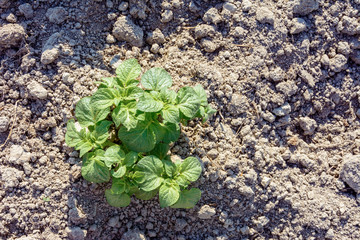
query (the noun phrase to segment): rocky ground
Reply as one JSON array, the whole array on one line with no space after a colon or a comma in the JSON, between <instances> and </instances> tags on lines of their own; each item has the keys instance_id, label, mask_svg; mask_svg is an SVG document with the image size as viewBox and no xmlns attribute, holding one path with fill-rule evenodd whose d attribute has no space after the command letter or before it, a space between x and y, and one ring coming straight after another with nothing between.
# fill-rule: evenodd
<instances>
[{"instance_id":1,"label":"rocky ground","mask_svg":"<svg viewBox=\"0 0 360 240\"><path fill-rule=\"evenodd\" d=\"M335 1L317 0L245 0L239 1L201 0L131 0L127 1L109 0L51 0L21 1L0 0L0 165L0 239L40 239L208 239L360 239L360 21L360 0ZM204 167L203 176L195 185L203 191L202 199L193 210L160 209L157 199L150 201L135 200L128 208L118 209L109 206L104 197L104 185L89 184L80 176L81 163L77 153L65 145L66 122L73 117L76 101L96 90L96 83L101 77L113 75L115 67L123 60L136 57L145 70L155 66L166 68L172 76L176 87L201 83L208 92L209 102L219 111L205 124L195 121L183 129L182 137L172 148L172 153L185 157L192 155L202 159Z\"/></svg>"}]
</instances>

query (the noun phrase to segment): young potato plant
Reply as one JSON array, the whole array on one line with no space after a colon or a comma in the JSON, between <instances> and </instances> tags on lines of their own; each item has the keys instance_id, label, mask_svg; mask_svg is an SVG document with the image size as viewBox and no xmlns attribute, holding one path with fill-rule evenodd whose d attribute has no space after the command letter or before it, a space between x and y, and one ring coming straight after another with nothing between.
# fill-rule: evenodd
<instances>
[{"instance_id":1,"label":"young potato plant","mask_svg":"<svg viewBox=\"0 0 360 240\"><path fill-rule=\"evenodd\" d=\"M104 192L110 206L121 207L129 206L132 195L140 199L149 200L159 193L160 207L191 208L200 200L201 192L198 188L187 189L189 184L197 180L202 172L202 168L197 158L189 157L182 161L171 162L169 154L169 143L177 141L180 135L180 123L185 123L189 120L199 117L205 121L216 111L208 105L206 93L200 84L194 87L183 87L177 92L170 89L172 85L172 77L162 68L153 68L144 73L141 77L141 83L138 79L141 73L141 68L136 59L130 59L123 62L116 70L116 77L103 78L98 89L92 96L83 98L78 102L75 110L76 122L72 119L68 121L65 139L68 146L80 151L80 156L83 160L81 172L85 180L95 183L103 183L112 180L112 186Z\"/></svg>"}]
</instances>

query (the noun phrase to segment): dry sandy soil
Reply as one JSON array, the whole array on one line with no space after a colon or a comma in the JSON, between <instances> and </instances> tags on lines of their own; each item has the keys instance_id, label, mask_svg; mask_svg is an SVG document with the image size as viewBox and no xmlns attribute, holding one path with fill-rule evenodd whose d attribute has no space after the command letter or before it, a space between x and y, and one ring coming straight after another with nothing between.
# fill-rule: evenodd
<instances>
[{"instance_id":1,"label":"dry sandy soil","mask_svg":"<svg viewBox=\"0 0 360 240\"><path fill-rule=\"evenodd\" d=\"M45 0L27 1L0 0L0 167L0 238L29 240L40 239L182 239L292 239L360 239L360 43L359 0L332 1L328 0L227 0L131 0L122 2L118 0ZM107 204L104 195L105 184L89 184L80 176L81 162L77 152L65 145L66 122L73 117L76 102L96 90L96 82L105 76L112 76L115 68L121 61L136 57L144 70L154 67L163 67L172 74L175 89L187 85L202 84L208 93L209 103L219 111L205 124L195 120L184 128L181 138L172 148L172 154L186 157L191 155L202 159L204 170L200 180L194 184L202 190L202 198L193 210L160 209L157 199L149 201L134 200L128 208L113 208Z\"/></svg>"}]
</instances>

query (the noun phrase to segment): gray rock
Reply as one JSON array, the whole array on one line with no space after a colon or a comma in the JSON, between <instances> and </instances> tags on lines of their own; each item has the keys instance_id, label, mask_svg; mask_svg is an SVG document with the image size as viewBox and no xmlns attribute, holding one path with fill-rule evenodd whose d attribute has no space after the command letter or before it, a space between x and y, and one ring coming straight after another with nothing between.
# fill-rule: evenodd
<instances>
[{"instance_id":1,"label":"gray rock","mask_svg":"<svg viewBox=\"0 0 360 240\"><path fill-rule=\"evenodd\" d=\"M33 18L34 12L31 5L28 3L24 3L26 4L21 4L19 7L19 11L24 15L26 19L30 19Z\"/></svg>"},{"instance_id":2,"label":"gray rock","mask_svg":"<svg viewBox=\"0 0 360 240\"><path fill-rule=\"evenodd\" d=\"M257 9L256 14L256 20L257 20L261 23L268 23L272 25L273 25L275 20L275 16L273 12L269 9L265 7L261 7Z\"/></svg>"},{"instance_id":3,"label":"gray rock","mask_svg":"<svg viewBox=\"0 0 360 240\"><path fill-rule=\"evenodd\" d=\"M285 77L285 74L283 70L279 67L276 68L271 71L270 71L269 75L270 79L276 82L283 81Z\"/></svg>"},{"instance_id":4,"label":"gray rock","mask_svg":"<svg viewBox=\"0 0 360 240\"><path fill-rule=\"evenodd\" d=\"M122 41L126 41L130 44L137 47L141 47L143 44L143 38L144 34L142 29L138 26L134 24L130 18L125 16L120 16L117 20L114 25L113 30L113 34L117 40Z\"/></svg>"},{"instance_id":5,"label":"gray rock","mask_svg":"<svg viewBox=\"0 0 360 240\"><path fill-rule=\"evenodd\" d=\"M313 76L307 71L303 69L304 70L300 70L299 75L301 78L302 79L311 87L314 87L315 85L315 80Z\"/></svg>"},{"instance_id":6,"label":"gray rock","mask_svg":"<svg viewBox=\"0 0 360 240\"><path fill-rule=\"evenodd\" d=\"M14 145L12 146L11 146L9 155L8 162L12 164L18 164L18 165L22 164L27 163L30 161L31 155L30 153L25 152L23 148L19 145Z\"/></svg>"},{"instance_id":7,"label":"gray rock","mask_svg":"<svg viewBox=\"0 0 360 240\"><path fill-rule=\"evenodd\" d=\"M248 31L241 27L242 26L237 26L236 28L235 26L234 32L234 36L237 37L242 38L246 37Z\"/></svg>"},{"instance_id":8,"label":"gray rock","mask_svg":"<svg viewBox=\"0 0 360 240\"><path fill-rule=\"evenodd\" d=\"M155 44L153 43L160 44L161 44L165 42L165 37L161 31L161 30L157 28L153 32L149 33L146 39L146 42L150 44Z\"/></svg>"},{"instance_id":9,"label":"gray rock","mask_svg":"<svg viewBox=\"0 0 360 240\"><path fill-rule=\"evenodd\" d=\"M201 219L211 219L211 217L213 217L216 213L216 209L212 207L211 207L208 205L203 205L200 209L198 213L198 217Z\"/></svg>"},{"instance_id":10,"label":"gray rock","mask_svg":"<svg viewBox=\"0 0 360 240\"><path fill-rule=\"evenodd\" d=\"M195 37L196 39L200 39L204 37L208 37L213 36L216 32L216 31L215 27L210 25L205 24L201 24L195 27Z\"/></svg>"},{"instance_id":11,"label":"gray rock","mask_svg":"<svg viewBox=\"0 0 360 240\"><path fill-rule=\"evenodd\" d=\"M292 19L290 31L291 34L297 34L306 30L307 29L305 20L301 18L295 18L293 19Z\"/></svg>"},{"instance_id":12,"label":"gray rock","mask_svg":"<svg viewBox=\"0 0 360 240\"><path fill-rule=\"evenodd\" d=\"M85 237L85 231L83 230L79 227L73 227L68 229L68 236L70 240L83 240Z\"/></svg>"},{"instance_id":13,"label":"gray rock","mask_svg":"<svg viewBox=\"0 0 360 240\"><path fill-rule=\"evenodd\" d=\"M230 104L230 111L235 114L241 114L245 112L249 109L249 103L246 96L235 93L232 96Z\"/></svg>"},{"instance_id":14,"label":"gray rock","mask_svg":"<svg viewBox=\"0 0 360 240\"><path fill-rule=\"evenodd\" d=\"M40 84L34 81L27 86L27 87L29 91L30 96L36 99L46 99L47 97L47 90Z\"/></svg>"},{"instance_id":15,"label":"gray rock","mask_svg":"<svg viewBox=\"0 0 360 240\"><path fill-rule=\"evenodd\" d=\"M236 5L235 5L231 3L227 2L223 4L223 10L227 11L231 13L234 13L237 9Z\"/></svg>"},{"instance_id":16,"label":"gray rock","mask_svg":"<svg viewBox=\"0 0 360 240\"><path fill-rule=\"evenodd\" d=\"M170 22L173 18L173 12L170 10L168 9L164 11L161 15L161 21L162 23L166 23Z\"/></svg>"},{"instance_id":17,"label":"gray rock","mask_svg":"<svg viewBox=\"0 0 360 240\"><path fill-rule=\"evenodd\" d=\"M206 52L211 53L215 51L218 47L218 45L212 41L207 39L202 39L200 43L202 47Z\"/></svg>"},{"instance_id":18,"label":"gray rock","mask_svg":"<svg viewBox=\"0 0 360 240\"><path fill-rule=\"evenodd\" d=\"M338 52L346 56L347 56L351 53L351 49L349 43L347 42L341 41L340 43L339 41L337 48Z\"/></svg>"},{"instance_id":19,"label":"gray rock","mask_svg":"<svg viewBox=\"0 0 360 240\"><path fill-rule=\"evenodd\" d=\"M329 62L329 66L332 71L336 72L340 72L346 69L347 59L344 55L340 54L336 54L335 57L330 59Z\"/></svg>"},{"instance_id":20,"label":"gray rock","mask_svg":"<svg viewBox=\"0 0 360 240\"><path fill-rule=\"evenodd\" d=\"M250 232L250 230L248 226L243 226L245 227L240 228L240 232L244 235L248 235Z\"/></svg>"},{"instance_id":21,"label":"gray rock","mask_svg":"<svg viewBox=\"0 0 360 240\"><path fill-rule=\"evenodd\" d=\"M9 124L10 121L8 117L0 117L0 133L6 132L8 130Z\"/></svg>"},{"instance_id":22,"label":"gray rock","mask_svg":"<svg viewBox=\"0 0 360 240\"><path fill-rule=\"evenodd\" d=\"M290 81L285 81L287 82L282 82L276 85L276 89L281 92L285 94L287 96L291 96L295 94L297 92L298 88L296 84L294 82Z\"/></svg>"},{"instance_id":23,"label":"gray rock","mask_svg":"<svg viewBox=\"0 0 360 240\"><path fill-rule=\"evenodd\" d=\"M319 8L319 4L317 0L295 0L295 2L293 8L293 12L296 14L302 15L306 15L313 11L317 10Z\"/></svg>"},{"instance_id":24,"label":"gray rock","mask_svg":"<svg viewBox=\"0 0 360 240\"><path fill-rule=\"evenodd\" d=\"M54 48L45 50L42 54L41 57L41 63L45 65L52 63L59 57L60 53L59 49L55 47Z\"/></svg>"},{"instance_id":25,"label":"gray rock","mask_svg":"<svg viewBox=\"0 0 360 240\"><path fill-rule=\"evenodd\" d=\"M210 8L203 16L203 21L208 22L206 23L211 23L218 24L222 19L218 12L216 8Z\"/></svg>"},{"instance_id":26,"label":"gray rock","mask_svg":"<svg viewBox=\"0 0 360 240\"><path fill-rule=\"evenodd\" d=\"M176 219L175 226L175 231L179 232L183 230L187 225L187 224L186 220L179 218L181 219L177 218L179 219Z\"/></svg>"},{"instance_id":27,"label":"gray rock","mask_svg":"<svg viewBox=\"0 0 360 240\"><path fill-rule=\"evenodd\" d=\"M76 225L82 224L85 223L86 219L86 215L81 212L78 208L74 207L69 210L68 216L70 221Z\"/></svg>"},{"instance_id":28,"label":"gray rock","mask_svg":"<svg viewBox=\"0 0 360 240\"><path fill-rule=\"evenodd\" d=\"M332 229L330 229L326 232L325 237L327 239L333 239L335 236L334 230Z\"/></svg>"},{"instance_id":29,"label":"gray rock","mask_svg":"<svg viewBox=\"0 0 360 240\"><path fill-rule=\"evenodd\" d=\"M67 17L67 13L65 9L62 7L56 7L54 8L49 8L46 13L46 17L48 18L50 22L58 24L60 24L65 21Z\"/></svg>"},{"instance_id":30,"label":"gray rock","mask_svg":"<svg viewBox=\"0 0 360 240\"><path fill-rule=\"evenodd\" d=\"M6 17L6 21L8 21L10 23L16 23L17 22L17 18L16 17L13 13L9 13Z\"/></svg>"},{"instance_id":31,"label":"gray rock","mask_svg":"<svg viewBox=\"0 0 360 240\"><path fill-rule=\"evenodd\" d=\"M120 219L119 216L115 216L115 217L110 218L108 222L108 226L113 227L115 227L118 223L119 225L120 220L119 222Z\"/></svg>"},{"instance_id":32,"label":"gray rock","mask_svg":"<svg viewBox=\"0 0 360 240\"><path fill-rule=\"evenodd\" d=\"M272 111L276 116L280 116L281 117L287 115L291 112L291 108L290 104L286 102L285 104L277 108L276 108Z\"/></svg>"},{"instance_id":33,"label":"gray rock","mask_svg":"<svg viewBox=\"0 0 360 240\"><path fill-rule=\"evenodd\" d=\"M360 107L356 112L357 117L360 119Z\"/></svg>"},{"instance_id":34,"label":"gray rock","mask_svg":"<svg viewBox=\"0 0 360 240\"><path fill-rule=\"evenodd\" d=\"M128 230L126 233L125 232L121 238L121 240L146 240L146 238L144 233L137 229L133 230Z\"/></svg>"},{"instance_id":35,"label":"gray rock","mask_svg":"<svg viewBox=\"0 0 360 240\"><path fill-rule=\"evenodd\" d=\"M350 55L350 59L356 63L356 64L360 65L360 50L354 50Z\"/></svg>"},{"instance_id":36,"label":"gray rock","mask_svg":"<svg viewBox=\"0 0 360 240\"><path fill-rule=\"evenodd\" d=\"M340 175L341 179L349 185L355 192L359 194L360 192L360 155L349 155L351 154L344 156L344 164L341 170Z\"/></svg>"},{"instance_id":37,"label":"gray rock","mask_svg":"<svg viewBox=\"0 0 360 240\"><path fill-rule=\"evenodd\" d=\"M302 128L304 132L303 134L306 135L310 135L314 134L315 129L317 128L317 124L315 120L308 117L301 117L299 120L300 127Z\"/></svg>"},{"instance_id":38,"label":"gray rock","mask_svg":"<svg viewBox=\"0 0 360 240\"><path fill-rule=\"evenodd\" d=\"M216 149L212 149L206 154L212 159L216 159L218 157L219 153Z\"/></svg>"},{"instance_id":39,"label":"gray rock","mask_svg":"<svg viewBox=\"0 0 360 240\"><path fill-rule=\"evenodd\" d=\"M242 3L242 10L245 12L251 11L250 10L253 5L251 1L247 0L243 0Z\"/></svg>"},{"instance_id":40,"label":"gray rock","mask_svg":"<svg viewBox=\"0 0 360 240\"><path fill-rule=\"evenodd\" d=\"M118 8L119 11L126 11L128 7L129 3L128 5L128 2L124 2L126 1L122 2L121 2Z\"/></svg>"},{"instance_id":41,"label":"gray rock","mask_svg":"<svg viewBox=\"0 0 360 240\"><path fill-rule=\"evenodd\" d=\"M351 35L356 35L360 33L360 24L354 16L353 18L346 16L344 16L338 24L337 29L339 31L346 34Z\"/></svg>"},{"instance_id":42,"label":"gray rock","mask_svg":"<svg viewBox=\"0 0 360 240\"><path fill-rule=\"evenodd\" d=\"M240 188L239 186L239 190L238 188L240 194L248 198L249 198L253 197L255 193L254 192L251 187L247 186L241 186Z\"/></svg>"},{"instance_id":43,"label":"gray rock","mask_svg":"<svg viewBox=\"0 0 360 240\"><path fill-rule=\"evenodd\" d=\"M106 38L106 42L110 44L112 44L116 42L116 40L114 36L110 34L108 34Z\"/></svg>"},{"instance_id":44,"label":"gray rock","mask_svg":"<svg viewBox=\"0 0 360 240\"><path fill-rule=\"evenodd\" d=\"M0 170L1 176L1 180L3 184L3 188L5 189L17 187L22 180L24 176L24 173L21 171L17 169L10 167L2 167Z\"/></svg>"},{"instance_id":45,"label":"gray rock","mask_svg":"<svg viewBox=\"0 0 360 240\"><path fill-rule=\"evenodd\" d=\"M5 8L9 7L10 3L10 1L8 0L0 0L0 6L1 8Z\"/></svg>"},{"instance_id":46,"label":"gray rock","mask_svg":"<svg viewBox=\"0 0 360 240\"><path fill-rule=\"evenodd\" d=\"M271 123L275 121L276 118L271 112L267 111L266 112L262 112L261 117L265 120Z\"/></svg>"},{"instance_id":47,"label":"gray rock","mask_svg":"<svg viewBox=\"0 0 360 240\"><path fill-rule=\"evenodd\" d=\"M264 228L270 221L266 216L260 216L260 217L253 221L256 226L257 229L260 230Z\"/></svg>"},{"instance_id":48,"label":"gray rock","mask_svg":"<svg viewBox=\"0 0 360 240\"><path fill-rule=\"evenodd\" d=\"M159 45L155 43L155 44L152 45L150 51L156 54L157 53L160 51L160 46Z\"/></svg>"},{"instance_id":49,"label":"gray rock","mask_svg":"<svg viewBox=\"0 0 360 240\"><path fill-rule=\"evenodd\" d=\"M20 25L16 24L7 24L0 27L0 49L3 48L9 48L18 46L25 40L25 36L26 36L24 28Z\"/></svg>"}]
</instances>

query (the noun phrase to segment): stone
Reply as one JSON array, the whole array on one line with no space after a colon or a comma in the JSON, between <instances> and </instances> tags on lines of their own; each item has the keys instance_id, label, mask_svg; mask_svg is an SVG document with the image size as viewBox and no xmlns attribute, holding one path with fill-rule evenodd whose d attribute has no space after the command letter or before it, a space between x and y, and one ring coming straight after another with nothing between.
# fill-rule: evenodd
<instances>
[{"instance_id":1,"label":"stone","mask_svg":"<svg viewBox=\"0 0 360 240\"><path fill-rule=\"evenodd\" d=\"M230 104L230 111L234 114L236 115L244 113L250 108L249 103L247 97L243 95L237 94L239 93L234 93L232 96Z\"/></svg>"},{"instance_id":2,"label":"stone","mask_svg":"<svg viewBox=\"0 0 360 240\"><path fill-rule=\"evenodd\" d=\"M142 29L138 26L134 24L132 20L128 17L124 16L122 16L118 18L113 27L113 32L112 32L115 38L120 41L125 41L129 43L129 44L133 46L140 47L143 45L143 38L144 34Z\"/></svg>"},{"instance_id":3,"label":"stone","mask_svg":"<svg viewBox=\"0 0 360 240\"><path fill-rule=\"evenodd\" d=\"M21 4L19 7L19 11L24 15L26 19L30 19L33 18L34 12L31 5L28 3L24 3L26 4Z\"/></svg>"},{"instance_id":4,"label":"stone","mask_svg":"<svg viewBox=\"0 0 360 240\"><path fill-rule=\"evenodd\" d=\"M350 59L356 63L356 64L360 65L360 50L354 50L350 55Z\"/></svg>"},{"instance_id":5,"label":"stone","mask_svg":"<svg viewBox=\"0 0 360 240\"><path fill-rule=\"evenodd\" d=\"M261 115L262 118L267 121L271 123L275 121L276 118L271 112L267 111L266 112L262 112Z\"/></svg>"},{"instance_id":6,"label":"stone","mask_svg":"<svg viewBox=\"0 0 360 240\"><path fill-rule=\"evenodd\" d=\"M218 12L216 8L210 8L203 16L203 21L207 22L208 23L218 24L222 19Z\"/></svg>"},{"instance_id":7,"label":"stone","mask_svg":"<svg viewBox=\"0 0 360 240\"><path fill-rule=\"evenodd\" d=\"M264 228L270 221L266 216L260 216L260 217L253 221L256 226L257 229L260 230Z\"/></svg>"},{"instance_id":8,"label":"stone","mask_svg":"<svg viewBox=\"0 0 360 240\"><path fill-rule=\"evenodd\" d=\"M303 134L306 135L313 135L315 131L316 127L317 129L317 124L315 120L308 117L300 117L299 122L300 126L303 130L304 131Z\"/></svg>"},{"instance_id":9,"label":"stone","mask_svg":"<svg viewBox=\"0 0 360 240\"><path fill-rule=\"evenodd\" d=\"M6 189L10 188L14 188L17 187L22 180L24 176L24 173L21 171L17 169L10 167L3 167L0 169L1 177L1 182L3 183L2 188Z\"/></svg>"},{"instance_id":10,"label":"stone","mask_svg":"<svg viewBox=\"0 0 360 240\"><path fill-rule=\"evenodd\" d=\"M121 240L145 240L148 238L146 238L144 233L137 229L133 230L129 230L122 235Z\"/></svg>"},{"instance_id":11,"label":"stone","mask_svg":"<svg viewBox=\"0 0 360 240\"><path fill-rule=\"evenodd\" d=\"M215 27L210 25L205 24L201 24L197 26L196 26L194 31L196 40L197 39L201 39L201 38L213 36L216 32L216 31Z\"/></svg>"},{"instance_id":12,"label":"stone","mask_svg":"<svg viewBox=\"0 0 360 240\"><path fill-rule=\"evenodd\" d=\"M319 7L319 4L317 0L295 0L295 2L293 6L293 12L296 14L302 15L306 15L312 12L312 11L316 11Z\"/></svg>"},{"instance_id":13,"label":"stone","mask_svg":"<svg viewBox=\"0 0 360 240\"><path fill-rule=\"evenodd\" d=\"M289 103L286 102L285 104L277 108L276 108L272 111L275 115L280 117L288 115L291 111L291 107Z\"/></svg>"},{"instance_id":14,"label":"stone","mask_svg":"<svg viewBox=\"0 0 360 240\"><path fill-rule=\"evenodd\" d=\"M276 68L271 71L270 70L269 77L270 79L276 82L283 81L285 77L285 74L283 70L279 67Z\"/></svg>"},{"instance_id":15,"label":"stone","mask_svg":"<svg viewBox=\"0 0 360 240\"><path fill-rule=\"evenodd\" d=\"M200 209L198 213L198 217L201 219L211 219L216 213L216 209L212 207L211 207L208 205L203 205Z\"/></svg>"},{"instance_id":16,"label":"stone","mask_svg":"<svg viewBox=\"0 0 360 240\"><path fill-rule=\"evenodd\" d=\"M340 72L346 69L347 67L347 59L344 55L340 54L336 54L335 57L330 59L329 62L329 67L332 71L336 72Z\"/></svg>"},{"instance_id":17,"label":"stone","mask_svg":"<svg viewBox=\"0 0 360 240\"><path fill-rule=\"evenodd\" d=\"M161 31L161 30L157 28L158 29L156 29L152 32L149 33L146 39L146 42L152 45L153 44L161 44L165 42L165 37Z\"/></svg>"},{"instance_id":18,"label":"stone","mask_svg":"<svg viewBox=\"0 0 360 240\"><path fill-rule=\"evenodd\" d=\"M212 149L206 154L212 159L216 159L218 157L219 153L216 149Z\"/></svg>"},{"instance_id":19,"label":"stone","mask_svg":"<svg viewBox=\"0 0 360 240\"><path fill-rule=\"evenodd\" d=\"M235 26L234 32L234 36L239 38L243 38L247 36L246 35L248 31L241 27L242 26L237 26L236 28Z\"/></svg>"},{"instance_id":20,"label":"stone","mask_svg":"<svg viewBox=\"0 0 360 240\"><path fill-rule=\"evenodd\" d=\"M354 16L353 18L346 16L344 16L339 22L337 26L337 29L338 31L348 35L355 35L360 34L360 24Z\"/></svg>"},{"instance_id":21,"label":"stone","mask_svg":"<svg viewBox=\"0 0 360 240\"><path fill-rule=\"evenodd\" d=\"M71 240L83 240L85 237L85 231L83 230L79 227L71 227L73 228L68 228L68 238Z\"/></svg>"},{"instance_id":22,"label":"stone","mask_svg":"<svg viewBox=\"0 0 360 240\"><path fill-rule=\"evenodd\" d=\"M15 24L6 24L1 27L0 28L0 49L3 48L7 48L16 47L20 45L25 39L26 34L24 29L21 25Z\"/></svg>"},{"instance_id":23,"label":"stone","mask_svg":"<svg viewBox=\"0 0 360 240\"><path fill-rule=\"evenodd\" d=\"M360 119L360 107L356 112L357 117Z\"/></svg>"},{"instance_id":24,"label":"stone","mask_svg":"<svg viewBox=\"0 0 360 240\"><path fill-rule=\"evenodd\" d=\"M115 217L110 218L108 222L108 226L112 227L116 227L116 225L118 225L120 221L118 220L120 220L119 216L115 216Z\"/></svg>"},{"instance_id":25,"label":"stone","mask_svg":"<svg viewBox=\"0 0 360 240\"><path fill-rule=\"evenodd\" d=\"M314 87L315 85L315 80L313 76L307 71L303 69L301 70L300 70L299 74L300 78L306 82L310 87Z\"/></svg>"},{"instance_id":26,"label":"stone","mask_svg":"<svg viewBox=\"0 0 360 240\"><path fill-rule=\"evenodd\" d=\"M261 23L268 23L272 25L273 25L275 20L275 16L273 12L269 9L265 7L261 7L257 9L256 14L256 20L257 20Z\"/></svg>"},{"instance_id":27,"label":"stone","mask_svg":"<svg viewBox=\"0 0 360 240\"><path fill-rule=\"evenodd\" d=\"M213 41L206 39L202 39L200 43L202 47L206 52L211 53L215 51L218 48L217 43L216 45Z\"/></svg>"},{"instance_id":28,"label":"stone","mask_svg":"<svg viewBox=\"0 0 360 240\"><path fill-rule=\"evenodd\" d=\"M231 13L234 13L237 9L237 8L234 4L227 2L223 4L223 10L227 11Z\"/></svg>"},{"instance_id":29,"label":"stone","mask_svg":"<svg viewBox=\"0 0 360 240\"><path fill-rule=\"evenodd\" d=\"M251 11L250 10L253 5L251 1L249 0L243 0L242 3L242 10L245 12Z\"/></svg>"},{"instance_id":30,"label":"stone","mask_svg":"<svg viewBox=\"0 0 360 240\"><path fill-rule=\"evenodd\" d=\"M345 156L343 160L344 164L342 167L340 174L341 179L349 185L355 192L359 194L360 192L360 155L353 155L349 154Z\"/></svg>"},{"instance_id":31,"label":"stone","mask_svg":"<svg viewBox=\"0 0 360 240\"><path fill-rule=\"evenodd\" d=\"M332 229L330 229L326 232L325 237L327 239L333 239L335 236L334 230Z\"/></svg>"},{"instance_id":32,"label":"stone","mask_svg":"<svg viewBox=\"0 0 360 240\"><path fill-rule=\"evenodd\" d=\"M173 12L170 10L168 9L164 11L161 15L161 21L162 23L166 23L170 22L173 18Z\"/></svg>"},{"instance_id":33,"label":"stone","mask_svg":"<svg viewBox=\"0 0 360 240\"><path fill-rule=\"evenodd\" d=\"M239 193L247 198L249 198L253 197L255 193L254 192L251 187L247 186L242 186L238 188L239 192Z\"/></svg>"},{"instance_id":34,"label":"stone","mask_svg":"<svg viewBox=\"0 0 360 240\"><path fill-rule=\"evenodd\" d=\"M17 21L17 20L16 16L12 13L8 14L6 17L6 21L8 21L10 23L16 23Z\"/></svg>"},{"instance_id":35,"label":"stone","mask_svg":"<svg viewBox=\"0 0 360 240\"><path fill-rule=\"evenodd\" d=\"M155 44L152 45L150 50L151 52L156 54L157 53L159 52L160 48L160 46L159 45L155 43Z\"/></svg>"},{"instance_id":36,"label":"stone","mask_svg":"<svg viewBox=\"0 0 360 240\"><path fill-rule=\"evenodd\" d=\"M59 56L60 54L60 52L58 48L54 47L55 48L45 50L42 54L41 57L41 63L45 65L47 65L54 62Z\"/></svg>"},{"instance_id":37,"label":"stone","mask_svg":"<svg viewBox=\"0 0 360 240\"><path fill-rule=\"evenodd\" d=\"M287 82L282 82L276 85L276 89L281 92L285 94L285 95L289 97L293 95L297 92L298 88L296 84L294 82L290 81L285 81Z\"/></svg>"},{"instance_id":38,"label":"stone","mask_svg":"<svg viewBox=\"0 0 360 240\"><path fill-rule=\"evenodd\" d=\"M128 2L124 2L126 1L122 2L121 2L118 8L119 11L126 11L128 7L129 3L128 5Z\"/></svg>"},{"instance_id":39,"label":"stone","mask_svg":"<svg viewBox=\"0 0 360 240\"><path fill-rule=\"evenodd\" d=\"M47 90L40 84L34 81L32 81L27 87L27 88L29 91L30 96L36 99L46 99L47 97Z\"/></svg>"},{"instance_id":40,"label":"stone","mask_svg":"<svg viewBox=\"0 0 360 240\"><path fill-rule=\"evenodd\" d=\"M294 18L291 23L290 34L297 34L302 32L306 30L307 28L305 20L301 18Z\"/></svg>"},{"instance_id":41,"label":"stone","mask_svg":"<svg viewBox=\"0 0 360 240\"><path fill-rule=\"evenodd\" d=\"M8 130L9 124L10 121L8 117L0 117L0 133L6 132Z\"/></svg>"},{"instance_id":42,"label":"stone","mask_svg":"<svg viewBox=\"0 0 360 240\"><path fill-rule=\"evenodd\" d=\"M82 224L85 223L86 219L86 215L80 210L78 208L74 207L69 210L68 216L70 221L76 225Z\"/></svg>"},{"instance_id":43,"label":"stone","mask_svg":"<svg viewBox=\"0 0 360 240\"><path fill-rule=\"evenodd\" d=\"M18 165L22 164L27 163L30 161L31 155L30 153L25 152L23 148L19 145L12 145L10 148L9 159L8 157L8 162L12 164L18 164Z\"/></svg>"},{"instance_id":44,"label":"stone","mask_svg":"<svg viewBox=\"0 0 360 240\"><path fill-rule=\"evenodd\" d=\"M183 230L187 225L187 224L186 220L179 218L177 220L176 218L175 227L175 231L179 232Z\"/></svg>"},{"instance_id":45,"label":"stone","mask_svg":"<svg viewBox=\"0 0 360 240\"><path fill-rule=\"evenodd\" d=\"M344 56L348 56L351 52L351 50L350 46L348 42L346 42L342 41L338 43L337 49L338 53L340 53L344 55Z\"/></svg>"},{"instance_id":46,"label":"stone","mask_svg":"<svg viewBox=\"0 0 360 240\"><path fill-rule=\"evenodd\" d=\"M49 21L53 23L60 24L65 21L67 17L67 13L65 9L62 7L56 7L54 8L49 8L45 14Z\"/></svg>"},{"instance_id":47,"label":"stone","mask_svg":"<svg viewBox=\"0 0 360 240\"><path fill-rule=\"evenodd\" d=\"M109 44L112 44L116 42L116 40L114 36L110 34L108 34L106 38L106 42Z\"/></svg>"}]
</instances>

